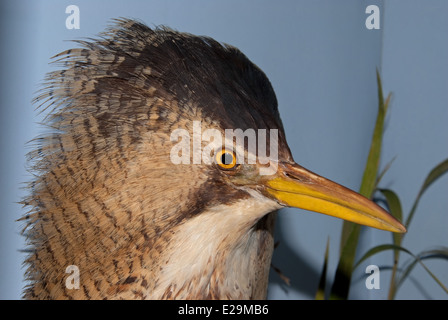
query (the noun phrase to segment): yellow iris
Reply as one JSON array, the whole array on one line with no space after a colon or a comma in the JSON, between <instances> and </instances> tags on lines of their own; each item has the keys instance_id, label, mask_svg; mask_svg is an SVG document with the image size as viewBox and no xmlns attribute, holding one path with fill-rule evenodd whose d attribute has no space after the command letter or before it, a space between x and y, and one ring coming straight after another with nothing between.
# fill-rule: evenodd
<instances>
[{"instance_id":1,"label":"yellow iris","mask_svg":"<svg viewBox=\"0 0 448 320\"><path fill-rule=\"evenodd\" d=\"M226 170L230 170L235 168L237 164L236 161L236 156L234 152L229 151L224 148L222 148L222 149L216 152L215 157L216 164L222 169Z\"/></svg>"}]
</instances>

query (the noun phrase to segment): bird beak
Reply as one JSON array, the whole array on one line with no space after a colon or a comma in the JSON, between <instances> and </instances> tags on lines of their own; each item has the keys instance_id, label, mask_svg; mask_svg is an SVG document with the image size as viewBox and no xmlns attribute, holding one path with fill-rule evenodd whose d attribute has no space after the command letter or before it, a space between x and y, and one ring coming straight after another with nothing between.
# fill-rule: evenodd
<instances>
[{"instance_id":1,"label":"bird beak","mask_svg":"<svg viewBox=\"0 0 448 320\"><path fill-rule=\"evenodd\" d=\"M406 228L396 219L383 209L372 201L357 193L334 182L313 173L302 167L297 164L283 163L279 163L277 174L272 178L265 182L267 192L279 202L284 205L317 212L332 216L353 222L387 231L403 233L406 232Z\"/></svg>"}]
</instances>

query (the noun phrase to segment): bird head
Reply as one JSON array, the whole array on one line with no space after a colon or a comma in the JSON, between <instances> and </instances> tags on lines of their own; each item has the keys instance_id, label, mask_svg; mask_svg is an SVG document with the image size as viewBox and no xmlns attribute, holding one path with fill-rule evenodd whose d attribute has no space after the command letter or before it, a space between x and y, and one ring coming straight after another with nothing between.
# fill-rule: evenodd
<instances>
[{"instance_id":1,"label":"bird head","mask_svg":"<svg viewBox=\"0 0 448 320\"><path fill-rule=\"evenodd\" d=\"M265 74L237 49L206 37L200 37L163 28L151 29L139 22L123 19L118 21L97 40L79 41L81 48L68 50L55 57L63 68L48 75L45 87L35 101L53 109L46 118L52 132L37 140L38 148L29 155L35 160L36 179L31 184L31 194L24 202L32 208L25 219L29 221L27 237L33 252L28 259L28 279L32 282L26 297L120 298L184 298L261 297L265 295L272 248L273 212L287 206L311 210L380 229L396 232L405 232L403 225L375 203L353 191L311 172L295 163L287 143L274 91ZM64 271L67 265L77 265L81 269L83 290L71 291L64 287Z\"/></svg>"}]
</instances>

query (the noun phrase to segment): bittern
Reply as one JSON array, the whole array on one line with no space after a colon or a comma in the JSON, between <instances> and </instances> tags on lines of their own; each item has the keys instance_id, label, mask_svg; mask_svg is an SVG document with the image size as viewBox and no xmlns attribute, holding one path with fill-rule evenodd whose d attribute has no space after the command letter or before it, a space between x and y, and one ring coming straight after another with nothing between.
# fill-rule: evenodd
<instances>
[{"instance_id":1,"label":"bittern","mask_svg":"<svg viewBox=\"0 0 448 320\"><path fill-rule=\"evenodd\" d=\"M36 99L43 109L50 108L46 120L50 131L35 140L37 148L30 153L35 178L30 184L29 196L22 202L30 209L22 219L26 221L24 232L28 246L25 298L32 299L264 299L267 293L268 276L273 249L273 230L277 209L289 206L315 211L388 231L405 232L404 227L383 209L359 194L309 171L295 163L287 143L274 91L265 74L236 48L205 37L178 32L165 27L150 28L135 20L119 19L97 39L78 41L80 47L60 53L55 59L63 68L48 74L43 89ZM259 139L276 157L267 154L261 159L259 153L263 146L236 148L226 139L199 139L200 148L175 148L182 139L198 140L193 131L195 124L204 134L212 129L224 136L227 129L265 133L264 139ZM68 266L75 266L79 272L79 288L67 287ZM205 154L214 161L192 161ZM172 160L184 151L182 162ZM244 161L235 161L239 151ZM254 164L245 160L255 155Z\"/></svg>"}]
</instances>

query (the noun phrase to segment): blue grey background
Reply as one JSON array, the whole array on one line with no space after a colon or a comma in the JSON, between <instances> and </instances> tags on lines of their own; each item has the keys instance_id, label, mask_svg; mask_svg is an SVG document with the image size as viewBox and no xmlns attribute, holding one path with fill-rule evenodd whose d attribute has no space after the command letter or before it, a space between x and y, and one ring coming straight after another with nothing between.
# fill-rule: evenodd
<instances>
[{"instance_id":1,"label":"blue grey background","mask_svg":"<svg viewBox=\"0 0 448 320\"><path fill-rule=\"evenodd\" d=\"M43 119L35 111L31 101L46 72L53 69L48 63L51 56L72 46L67 40L96 36L115 17L138 18L151 26L163 24L178 30L211 37L238 47L268 75L275 89L289 144L296 161L307 168L355 190L359 189L377 111L376 67L381 71L385 93L394 92L385 128L381 167L396 157L380 186L394 189L401 198L404 212L408 213L423 181L430 169L448 157L448 65L448 2L441 0L386 1L332 0L286 1L209 1L203 0L177 1L1 1L0 22L1 45L0 56L0 161L0 299L20 299L23 284L23 255L19 251L25 244L19 233L22 225L14 221L24 213L18 202L24 194L23 185L30 177L25 168L26 143L41 132L38 122ZM342 220L297 209L283 209L279 215L276 233L279 244L272 263L291 279L291 286L286 286L274 271L271 275L269 299L313 299L322 267L327 238L331 244L328 277L332 280L337 263ZM448 176L443 176L429 189L422 199L403 245L414 253L439 246L448 246ZM352 284L350 299L386 299L390 274L386 267L392 264L392 253L384 253L373 257L358 268ZM428 275L422 267L417 266L398 294L398 299L447 299L447 295ZM387 232L364 228L358 256L374 245L391 242L391 235ZM375 264L381 267L380 290L368 290L365 286L365 269L368 264ZM378 5L381 13L380 30L369 30L365 28L366 7L372 4ZM81 15L80 30L67 30L65 8L72 4L79 5ZM448 283L447 260L427 260L426 265L447 287ZM402 262L409 258L402 254Z\"/></svg>"}]
</instances>

